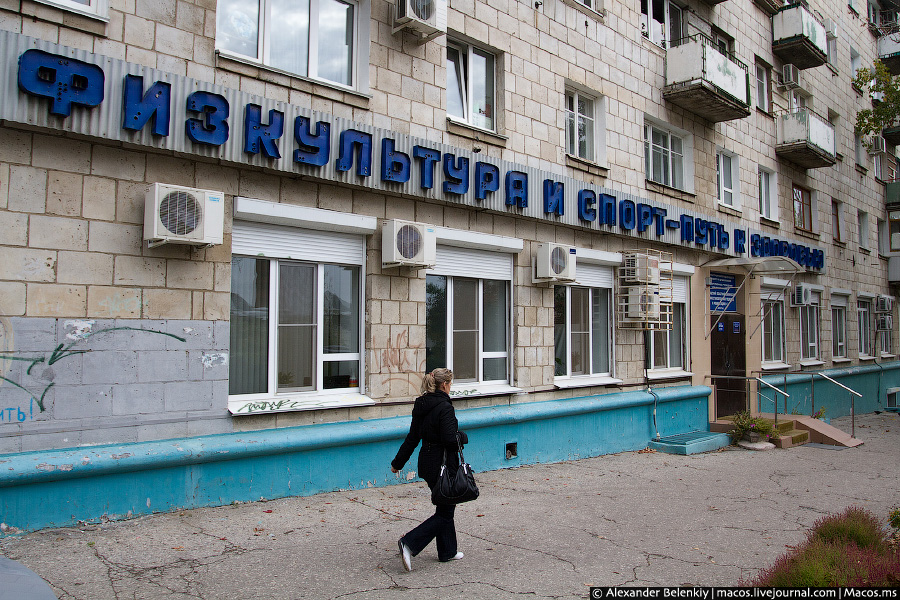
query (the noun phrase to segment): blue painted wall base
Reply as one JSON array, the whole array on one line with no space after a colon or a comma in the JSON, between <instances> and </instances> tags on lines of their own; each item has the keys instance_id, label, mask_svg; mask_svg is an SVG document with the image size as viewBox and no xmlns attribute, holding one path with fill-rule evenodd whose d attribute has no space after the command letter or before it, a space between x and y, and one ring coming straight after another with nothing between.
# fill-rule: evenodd
<instances>
[{"instance_id":1,"label":"blue painted wall base","mask_svg":"<svg viewBox=\"0 0 900 600\"><path fill-rule=\"evenodd\" d=\"M390 472L390 463L408 430L409 416L140 443L4 455L0 456L0 521L20 532L108 519L121 519L150 513L333 491L404 483L415 478L416 454L399 477ZM457 411L460 427L471 436L465 457L479 472L526 464L558 462L646 448L658 431L663 436L708 429L708 403L711 389L706 386L657 388L656 396L640 391ZM507 444L516 444L517 456L507 459Z\"/></svg>"}]
</instances>

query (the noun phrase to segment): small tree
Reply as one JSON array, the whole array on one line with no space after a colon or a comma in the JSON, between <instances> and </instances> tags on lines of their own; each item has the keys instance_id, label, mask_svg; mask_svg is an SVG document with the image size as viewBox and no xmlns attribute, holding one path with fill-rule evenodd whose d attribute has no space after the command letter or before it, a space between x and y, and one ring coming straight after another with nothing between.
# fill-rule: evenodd
<instances>
[{"instance_id":1,"label":"small tree","mask_svg":"<svg viewBox=\"0 0 900 600\"><path fill-rule=\"evenodd\" d=\"M853 80L853 84L857 89L882 94L882 100L870 109L864 109L857 112L855 129L858 134L869 136L880 135L883 130L900 124L900 76L893 76L882 62L876 59L872 68L863 68L858 70ZM871 141L865 141L867 148L871 148Z\"/></svg>"}]
</instances>

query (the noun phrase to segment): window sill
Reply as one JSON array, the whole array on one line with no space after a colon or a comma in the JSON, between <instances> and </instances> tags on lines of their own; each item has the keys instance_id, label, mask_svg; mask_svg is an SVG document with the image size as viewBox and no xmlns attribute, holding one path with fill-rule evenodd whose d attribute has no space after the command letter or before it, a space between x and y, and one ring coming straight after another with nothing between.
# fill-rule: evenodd
<instances>
[{"instance_id":1,"label":"window sill","mask_svg":"<svg viewBox=\"0 0 900 600\"><path fill-rule=\"evenodd\" d=\"M696 194L683 190L675 188L647 179L645 181L645 186L648 191L654 191L673 198L692 203L695 203Z\"/></svg>"},{"instance_id":2,"label":"window sill","mask_svg":"<svg viewBox=\"0 0 900 600\"><path fill-rule=\"evenodd\" d=\"M871 250L868 248L866 248L861 246L858 248L859 252L860 252L867 255L871 254Z\"/></svg>"},{"instance_id":3,"label":"window sill","mask_svg":"<svg viewBox=\"0 0 900 600\"><path fill-rule=\"evenodd\" d=\"M508 145L508 137L500 135L496 132L480 128L447 116L447 131L452 134L458 135L478 142L485 143L504 148Z\"/></svg>"},{"instance_id":4,"label":"window sill","mask_svg":"<svg viewBox=\"0 0 900 600\"><path fill-rule=\"evenodd\" d=\"M578 376L574 377L556 377L553 384L559 389L566 389L582 387L599 386L618 385L622 383L622 380L607 376Z\"/></svg>"},{"instance_id":5,"label":"window sill","mask_svg":"<svg viewBox=\"0 0 900 600\"><path fill-rule=\"evenodd\" d=\"M582 3L576 0L563 0L564 3L570 6L599 22L603 22L606 14L605 11L596 11L587 7Z\"/></svg>"},{"instance_id":6,"label":"window sill","mask_svg":"<svg viewBox=\"0 0 900 600\"><path fill-rule=\"evenodd\" d=\"M109 22L108 9L108 4L93 10L86 6L83 9L51 0L34 0L35 3L51 6L65 12L85 17L85 18L101 22L105 25ZM23 14L28 14L35 17L23 9Z\"/></svg>"},{"instance_id":7,"label":"window sill","mask_svg":"<svg viewBox=\"0 0 900 600\"><path fill-rule=\"evenodd\" d=\"M833 240L833 245L843 248L846 248L847 244L846 242L838 239L837 240Z\"/></svg>"},{"instance_id":8,"label":"window sill","mask_svg":"<svg viewBox=\"0 0 900 600\"><path fill-rule=\"evenodd\" d=\"M235 416L254 414L316 410L369 406L376 405L375 401L362 394L345 393L339 394L331 394L319 392L309 392L297 394L258 398L250 400L239 397L229 397L228 404L228 411Z\"/></svg>"},{"instance_id":9,"label":"window sill","mask_svg":"<svg viewBox=\"0 0 900 600\"><path fill-rule=\"evenodd\" d=\"M756 111L757 109L757 113L762 115L770 119L774 120L775 118L774 114L766 110L762 109L757 106Z\"/></svg>"},{"instance_id":10,"label":"window sill","mask_svg":"<svg viewBox=\"0 0 900 600\"><path fill-rule=\"evenodd\" d=\"M836 365L838 364L842 364L851 363L851 359L847 358L832 358L832 363Z\"/></svg>"},{"instance_id":11,"label":"window sill","mask_svg":"<svg viewBox=\"0 0 900 600\"><path fill-rule=\"evenodd\" d=\"M896 355L891 353L882 353L880 356L881 359L891 359L896 358Z\"/></svg>"},{"instance_id":12,"label":"window sill","mask_svg":"<svg viewBox=\"0 0 900 600\"><path fill-rule=\"evenodd\" d=\"M856 171L862 175L866 175L868 172L868 168L864 166L857 163L855 166L856 167Z\"/></svg>"},{"instance_id":13,"label":"window sill","mask_svg":"<svg viewBox=\"0 0 900 600\"><path fill-rule=\"evenodd\" d=\"M839 71L838 68L829 62L826 62L826 66L831 70L833 76L835 76L839 75Z\"/></svg>"},{"instance_id":14,"label":"window sill","mask_svg":"<svg viewBox=\"0 0 900 600\"><path fill-rule=\"evenodd\" d=\"M776 229L780 229L781 224L778 220L768 217L762 216L761 214L760 219L760 224L763 225L775 228Z\"/></svg>"},{"instance_id":15,"label":"window sill","mask_svg":"<svg viewBox=\"0 0 900 600\"><path fill-rule=\"evenodd\" d=\"M718 211L731 216L740 218L742 215L742 210L726 204L719 202L717 206Z\"/></svg>"},{"instance_id":16,"label":"window sill","mask_svg":"<svg viewBox=\"0 0 900 600\"><path fill-rule=\"evenodd\" d=\"M453 388L450 393L451 399L459 399L497 395L514 394L524 391L520 388L514 387L507 384L478 384L454 383Z\"/></svg>"},{"instance_id":17,"label":"window sill","mask_svg":"<svg viewBox=\"0 0 900 600\"><path fill-rule=\"evenodd\" d=\"M800 236L815 240L820 240L820 235L810 230L803 229L795 227L795 233Z\"/></svg>"},{"instance_id":18,"label":"window sill","mask_svg":"<svg viewBox=\"0 0 900 600\"><path fill-rule=\"evenodd\" d=\"M569 167L588 174L604 178L608 176L609 169L595 162L584 159L567 153L565 156L566 160L566 165Z\"/></svg>"},{"instance_id":19,"label":"window sill","mask_svg":"<svg viewBox=\"0 0 900 600\"><path fill-rule=\"evenodd\" d=\"M874 356L868 355L860 355L859 354L858 359L860 362L865 361L874 361L878 359Z\"/></svg>"},{"instance_id":20,"label":"window sill","mask_svg":"<svg viewBox=\"0 0 900 600\"><path fill-rule=\"evenodd\" d=\"M646 374L646 378L652 381L669 380L682 379L692 377L694 373L679 369L656 369L652 370L648 370Z\"/></svg>"},{"instance_id":21,"label":"window sill","mask_svg":"<svg viewBox=\"0 0 900 600\"><path fill-rule=\"evenodd\" d=\"M825 362L817 359L809 359L807 360L802 360L798 362L801 367L811 367L824 366Z\"/></svg>"},{"instance_id":22,"label":"window sill","mask_svg":"<svg viewBox=\"0 0 900 600\"><path fill-rule=\"evenodd\" d=\"M326 98L333 101L345 103L368 111L371 95L338 84L334 84L321 80L313 79L272 67L221 51L217 49L215 53L215 66L230 71L243 75L260 78L260 73L267 73L273 76L284 78L284 81L272 80L272 83L279 83L287 87L307 92L315 96ZM343 93L343 98L335 98L335 92Z\"/></svg>"},{"instance_id":23,"label":"window sill","mask_svg":"<svg viewBox=\"0 0 900 600\"><path fill-rule=\"evenodd\" d=\"M790 369L790 365L786 363L782 362L763 362L760 368L764 371L777 370L781 370Z\"/></svg>"}]
</instances>

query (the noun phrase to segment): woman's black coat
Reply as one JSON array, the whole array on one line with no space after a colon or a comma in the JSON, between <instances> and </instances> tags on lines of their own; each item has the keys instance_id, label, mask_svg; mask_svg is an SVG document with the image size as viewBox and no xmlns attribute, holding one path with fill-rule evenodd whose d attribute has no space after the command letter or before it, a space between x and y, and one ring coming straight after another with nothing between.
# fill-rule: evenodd
<instances>
[{"instance_id":1,"label":"woman's black coat","mask_svg":"<svg viewBox=\"0 0 900 600\"><path fill-rule=\"evenodd\" d=\"M401 470L421 440L422 448L419 453L418 464L418 474L425 480L429 487L433 488L437 480L446 448L448 467L453 471L459 466L457 441L458 423L449 395L441 391L433 391L425 394L416 399L412 413L412 421L409 432L391 464L394 469ZM465 433L460 432L462 443L468 442Z\"/></svg>"}]
</instances>

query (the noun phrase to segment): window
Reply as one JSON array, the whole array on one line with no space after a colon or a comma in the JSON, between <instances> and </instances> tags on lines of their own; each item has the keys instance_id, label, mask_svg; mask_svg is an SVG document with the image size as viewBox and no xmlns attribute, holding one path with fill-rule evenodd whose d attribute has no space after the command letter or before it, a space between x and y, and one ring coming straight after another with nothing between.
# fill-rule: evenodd
<instances>
[{"instance_id":1,"label":"window","mask_svg":"<svg viewBox=\"0 0 900 600\"><path fill-rule=\"evenodd\" d=\"M794 113L802 111L806 109L808 105L808 98L804 93L799 90L794 90L789 92L790 112Z\"/></svg>"},{"instance_id":2,"label":"window","mask_svg":"<svg viewBox=\"0 0 900 600\"><path fill-rule=\"evenodd\" d=\"M862 136L858 133L854 133L854 152L856 165L864 168L867 164L867 152L864 146Z\"/></svg>"},{"instance_id":3,"label":"window","mask_svg":"<svg viewBox=\"0 0 900 600\"><path fill-rule=\"evenodd\" d=\"M850 49L851 63L851 67L850 76L852 80L856 75L858 70L862 67L861 56L855 48L851 46Z\"/></svg>"},{"instance_id":4,"label":"window","mask_svg":"<svg viewBox=\"0 0 900 600\"><path fill-rule=\"evenodd\" d=\"M832 229L833 241L842 243L846 241L846 237L843 212L844 212L843 203L837 200L832 199Z\"/></svg>"},{"instance_id":5,"label":"window","mask_svg":"<svg viewBox=\"0 0 900 600\"><path fill-rule=\"evenodd\" d=\"M648 370L661 370L665 369L681 371L686 371L688 363L687 320L687 310L689 281L687 277L673 277L672 329L662 330L645 331L645 359Z\"/></svg>"},{"instance_id":6,"label":"window","mask_svg":"<svg viewBox=\"0 0 900 600\"><path fill-rule=\"evenodd\" d=\"M574 90L566 90L566 146L568 154L590 161L595 161L595 139L596 135L595 110L595 98Z\"/></svg>"},{"instance_id":7,"label":"window","mask_svg":"<svg viewBox=\"0 0 900 600\"><path fill-rule=\"evenodd\" d=\"M878 340L880 348L879 350L882 355L893 355L892 346L892 330L882 330L878 332Z\"/></svg>"},{"instance_id":8,"label":"window","mask_svg":"<svg viewBox=\"0 0 900 600\"><path fill-rule=\"evenodd\" d=\"M717 198L720 203L731 208L739 208L738 193L739 174L738 167L738 160L737 156L723 151L719 151L716 156Z\"/></svg>"},{"instance_id":9,"label":"window","mask_svg":"<svg viewBox=\"0 0 900 600\"><path fill-rule=\"evenodd\" d=\"M888 247L891 252L896 252L900 251L900 211L890 211L888 215L889 219L889 224L888 235L889 233Z\"/></svg>"},{"instance_id":10,"label":"window","mask_svg":"<svg viewBox=\"0 0 900 600\"><path fill-rule=\"evenodd\" d=\"M777 192L776 181L776 174L772 171L759 166L758 170L759 200L759 205L760 215L765 218L772 220L778 220L778 214Z\"/></svg>"},{"instance_id":11,"label":"window","mask_svg":"<svg viewBox=\"0 0 900 600\"><path fill-rule=\"evenodd\" d=\"M778 298L764 298L762 302L762 326L763 362L784 363L784 305L780 295L774 293L770 296L778 296Z\"/></svg>"},{"instance_id":12,"label":"window","mask_svg":"<svg viewBox=\"0 0 900 600\"><path fill-rule=\"evenodd\" d=\"M770 67L762 62L756 62L756 100L757 108L767 113L771 112L771 102Z\"/></svg>"},{"instance_id":13,"label":"window","mask_svg":"<svg viewBox=\"0 0 900 600\"><path fill-rule=\"evenodd\" d=\"M668 0L641 0L641 28L642 34L654 43L664 47L668 44L674 46L684 37L683 17L682 8Z\"/></svg>"},{"instance_id":14,"label":"window","mask_svg":"<svg viewBox=\"0 0 900 600\"><path fill-rule=\"evenodd\" d=\"M470 45L448 40L447 45L447 112L449 116L474 127L494 131L496 127L495 116L495 58L493 54Z\"/></svg>"},{"instance_id":15,"label":"window","mask_svg":"<svg viewBox=\"0 0 900 600\"><path fill-rule=\"evenodd\" d=\"M859 247L865 250L869 250L869 226L868 213L859 209L857 216Z\"/></svg>"},{"instance_id":16,"label":"window","mask_svg":"<svg viewBox=\"0 0 900 600\"><path fill-rule=\"evenodd\" d=\"M675 188L685 189L685 179L684 175L685 165L684 149L685 144L683 138L657 126L645 124L644 128L645 144L645 157L646 177L651 181Z\"/></svg>"},{"instance_id":17,"label":"window","mask_svg":"<svg viewBox=\"0 0 900 600\"><path fill-rule=\"evenodd\" d=\"M877 244L877 250L880 255L885 256L889 253L889 244L887 226L887 222L880 218L876 220Z\"/></svg>"},{"instance_id":18,"label":"window","mask_svg":"<svg viewBox=\"0 0 900 600\"><path fill-rule=\"evenodd\" d=\"M833 31L827 31L826 42L827 64L836 71L838 70L837 37L833 35Z\"/></svg>"},{"instance_id":19,"label":"window","mask_svg":"<svg viewBox=\"0 0 900 600\"><path fill-rule=\"evenodd\" d=\"M444 366L454 371L454 380L461 383L508 382L509 367L509 289L506 281L427 274L426 279L426 372L438 367Z\"/></svg>"},{"instance_id":20,"label":"window","mask_svg":"<svg viewBox=\"0 0 900 600\"><path fill-rule=\"evenodd\" d=\"M359 266L319 263L234 255L232 262L231 286L229 395L258 394L272 395L295 392L358 388L361 370L360 325L360 304L361 275Z\"/></svg>"},{"instance_id":21,"label":"window","mask_svg":"<svg viewBox=\"0 0 900 600\"><path fill-rule=\"evenodd\" d=\"M361 34L368 26L368 1L358 2L351 0L305 0L299 3L288 0L220 0L217 9L216 48L224 54L293 74L361 89L367 77L369 43Z\"/></svg>"},{"instance_id":22,"label":"window","mask_svg":"<svg viewBox=\"0 0 900 600\"><path fill-rule=\"evenodd\" d=\"M873 355L872 340L871 301L867 300L858 300L857 309L859 338L858 349L859 355L867 357Z\"/></svg>"},{"instance_id":23,"label":"window","mask_svg":"<svg viewBox=\"0 0 900 600\"><path fill-rule=\"evenodd\" d=\"M35 0L39 3L61 8L69 11L100 19L105 21L108 20L109 6L109 0Z\"/></svg>"},{"instance_id":24,"label":"window","mask_svg":"<svg viewBox=\"0 0 900 600\"><path fill-rule=\"evenodd\" d=\"M811 303L799 307L800 329L800 350L801 360L817 360L819 357L819 314L820 294L813 291Z\"/></svg>"},{"instance_id":25,"label":"window","mask_svg":"<svg viewBox=\"0 0 900 600\"><path fill-rule=\"evenodd\" d=\"M595 288L568 286L555 286L554 291L554 325L555 373L557 377L609 375L611 371L612 323L611 313L612 307L611 296L612 288Z\"/></svg>"},{"instance_id":26,"label":"window","mask_svg":"<svg viewBox=\"0 0 900 600\"><path fill-rule=\"evenodd\" d=\"M812 211L812 202L810 190L794 184L793 189L794 224L796 228L806 231L812 231L813 224Z\"/></svg>"},{"instance_id":27,"label":"window","mask_svg":"<svg viewBox=\"0 0 900 600\"><path fill-rule=\"evenodd\" d=\"M730 56L733 46L733 38L732 38L720 30L713 28L712 32L713 42L717 50L722 54L726 56Z\"/></svg>"},{"instance_id":28,"label":"window","mask_svg":"<svg viewBox=\"0 0 900 600\"><path fill-rule=\"evenodd\" d=\"M832 300L832 357L836 359L843 358L847 358L846 333L846 299L842 297L840 305L833 295Z\"/></svg>"}]
</instances>

